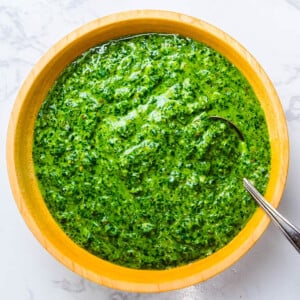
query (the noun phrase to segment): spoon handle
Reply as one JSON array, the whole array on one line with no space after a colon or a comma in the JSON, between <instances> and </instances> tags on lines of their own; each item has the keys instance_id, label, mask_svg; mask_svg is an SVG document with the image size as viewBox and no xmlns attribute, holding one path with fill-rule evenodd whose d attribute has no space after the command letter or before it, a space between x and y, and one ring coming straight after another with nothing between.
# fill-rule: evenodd
<instances>
[{"instance_id":1,"label":"spoon handle","mask_svg":"<svg viewBox=\"0 0 300 300\"><path fill-rule=\"evenodd\" d=\"M244 186L246 189L254 199L259 205L269 216L281 230L284 234L286 237L299 253L300 253L300 230L286 219L275 209L268 203L265 199L256 189L252 184L250 181L245 178L244 177L243 182Z\"/></svg>"}]
</instances>

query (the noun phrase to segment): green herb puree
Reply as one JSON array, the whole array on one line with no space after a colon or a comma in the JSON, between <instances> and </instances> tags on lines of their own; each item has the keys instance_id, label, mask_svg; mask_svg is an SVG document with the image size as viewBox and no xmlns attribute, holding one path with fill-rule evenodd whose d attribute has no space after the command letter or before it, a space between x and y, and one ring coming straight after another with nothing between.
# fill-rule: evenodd
<instances>
[{"instance_id":1,"label":"green herb puree","mask_svg":"<svg viewBox=\"0 0 300 300\"><path fill-rule=\"evenodd\" d=\"M246 177L253 181L260 191L264 192L269 178L270 160L270 143L264 114L250 85L237 68L218 52L197 41L176 35L148 34L111 41L88 50L66 67L49 92L37 116L34 134L33 155L35 170L43 197L52 215L67 235L79 245L93 254L116 264L139 269L164 269L186 264L213 253L231 241L244 226L256 209L255 203L245 191L242 185L242 178ZM228 124L220 120L210 119L213 114L227 118L236 124L246 137L244 143Z\"/></svg>"}]
</instances>

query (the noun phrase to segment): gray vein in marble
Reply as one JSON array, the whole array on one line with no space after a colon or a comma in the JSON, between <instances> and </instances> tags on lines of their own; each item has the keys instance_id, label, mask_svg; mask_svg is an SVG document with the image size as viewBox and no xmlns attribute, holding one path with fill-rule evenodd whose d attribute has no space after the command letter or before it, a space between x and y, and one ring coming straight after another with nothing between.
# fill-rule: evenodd
<instances>
[{"instance_id":1,"label":"gray vein in marble","mask_svg":"<svg viewBox=\"0 0 300 300\"><path fill-rule=\"evenodd\" d=\"M24 29L21 23L20 22L20 18L19 13L18 11L8 7L2 6L0 6L0 15L2 22L1 20L0 27L0 40L8 41L12 41L16 43L18 43L23 40L26 36Z\"/></svg>"},{"instance_id":2,"label":"gray vein in marble","mask_svg":"<svg viewBox=\"0 0 300 300\"><path fill-rule=\"evenodd\" d=\"M27 287L28 296L28 300L34 300L34 294L32 290L28 288Z\"/></svg>"},{"instance_id":3,"label":"gray vein in marble","mask_svg":"<svg viewBox=\"0 0 300 300\"><path fill-rule=\"evenodd\" d=\"M58 0L55 2L58 2L63 8L68 9L72 9L76 8L85 2L83 1L85 0Z\"/></svg>"},{"instance_id":4,"label":"gray vein in marble","mask_svg":"<svg viewBox=\"0 0 300 300\"><path fill-rule=\"evenodd\" d=\"M278 86L288 85L292 83L300 78L300 65L285 65L283 68L286 73L288 74L286 79L284 79L277 81L274 82L275 85Z\"/></svg>"},{"instance_id":5,"label":"gray vein in marble","mask_svg":"<svg viewBox=\"0 0 300 300\"><path fill-rule=\"evenodd\" d=\"M300 9L300 0L286 0L287 2L293 6L298 9Z\"/></svg>"},{"instance_id":6,"label":"gray vein in marble","mask_svg":"<svg viewBox=\"0 0 300 300\"><path fill-rule=\"evenodd\" d=\"M286 113L285 111L287 121L296 121L300 122L300 95L298 95L290 98L288 109L287 108Z\"/></svg>"},{"instance_id":7,"label":"gray vein in marble","mask_svg":"<svg viewBox=\"0 0 300 300\"><path fill-rule=\"evenodd\" d=\"M109 299L112 300L137 300L142 299L144 300L149 299L153 299L152 296L158 294L154 294L148 293L143 295L143 296L139 293L118 292L117 292L113 292L109 295ZM176 299L172 298L170 298L174 300Z\"/></svg>"},{"instance_id":8,"label":"gray vein in marble","mask_svg":"<svg viewBox=\"0 0 300 300\"><path fill-rule=\"evenodd\" d=\"M110 295L110 299L113 300L128 300L127 293L118 292L114 292L114 293ZM131 299L133 299L132 297Z\"/></svg>"},{"instance_id":9,"label":"gray vein in marble","mask_svg":"<svg viewBox=\"0 0 300 300\"><path fill-rule=\"evenodd\" d=\"M13 58L8 60L0 60L0 102L9 101L14 94L16 93L20 86L23 79L24 74L27 74L32 67L34 63L18 58Z\"/></svg>"},{"instance_id":10,"label":"gray vein in marble","mask_svg":"<svg viewBox=\"0 0 300 300\"><path fill-rule=\"evenodd\" d=\"M118 292L114 291L110 293L109 298L111 300L152 300L158 299L158 295L159 295L159 299L164 300L170 300L168 299L177 300L201 300L203 295L203 293L205 290L205 284L201 284L199 285L193 286L175 291L166 292L157 294L158 293L150 293L144 294L138 293L122 292Z\"/></svg>"},{"instance_id":11,"label":"gray vein in marble","mask_svg":"<svg viewBox=\"0 0 300 300\"><path fill-rule=\"evenodd\" d=\"M44 47L36 35L29 36L26 32L22 23L24 19L24 14L20 13L20 9L15 9L11 7L0 6L0 40L1 44L0 53L0 74L1 78L0 85L0 102L3 102L9 99L16 91L20 85L23 79L22 75L27 73L34 63L30 61L30 57L36 53L40 56L44 51Z\"/></svg>"},{"instance_id":12,"label":"gray vein in marble","mask_svg":"<svg viewBox=\"0 0 300 300\"><path fill-rule=\"evenodd\" d=\"M77 282L72 282L64 278L63 280L54 280L52 281L53 283L56 287L72 293L81 293L85 291L86 290L84 278L80 278Z\"/></svg>"},{"instance_id":13,"label":"gray vein in marble","mask_svg":"<svg viewBox=\"0 0 300 300\"><path fill-rule=\"evenodd\" d=\"M45 45L41 44L39 37L35 35L28 35L26 32L22 23L25 16L23 12L22 14L19 10L4 6L0 6L0 17L1 21L0 26L0 41L4 44L8 44L14 50L24 50L24 48L29 48L33 49L37 51L41 54L45 51Z\"/></svg>"}]
</instances>

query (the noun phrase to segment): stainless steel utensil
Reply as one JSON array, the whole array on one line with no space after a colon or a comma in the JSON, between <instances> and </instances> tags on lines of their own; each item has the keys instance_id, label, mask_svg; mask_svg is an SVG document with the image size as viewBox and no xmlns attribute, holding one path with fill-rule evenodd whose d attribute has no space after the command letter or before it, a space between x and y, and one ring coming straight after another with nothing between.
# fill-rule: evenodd
<instances>
[{"instance_id":1,"label":"stainless steel utensil","mask_svg":"<svg viewBox=\"0 0 300 300\"><path fill-rule=\"evenodd\" d=\"M292 224L267 202L263 196L262 196L248 179L244 178L243 181L244 186L246 189L258 204L269 216L280 229L286 237L300 254L300 231L297 227ZM210 119L219 120L223 121L229 124L233 128L234 128L242 142L244 141L244 137L241 131L234 123L227 119L223 117L217 116L209 116Z\"/></svg>"},{"instance_id":2,"label":"stainless steel utensil","mask_svg":"<svg viewBox=\"0 0 300 300\"><path fill-rule=\"evenodd\" d=\"M269 204L266 200L257 190L250 181L245 178L244 177L243 182L244 186L246 189L262 209L265 211L278 227L279 227L286 237L299 253L300 253L300 230L286 219L275 209Z\"/></svg>"}]
</instances>

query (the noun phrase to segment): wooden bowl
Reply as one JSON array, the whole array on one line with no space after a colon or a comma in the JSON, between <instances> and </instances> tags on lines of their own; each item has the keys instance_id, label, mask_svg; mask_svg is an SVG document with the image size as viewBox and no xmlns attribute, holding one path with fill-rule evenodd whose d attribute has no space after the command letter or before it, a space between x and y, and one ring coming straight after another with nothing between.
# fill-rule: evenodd
<instances>
[{"instance_id":1,"label":"wooden bowl","mask_svg":"<svg viewBox=\"0 0 300 300\"><path fill-rule=\"evenodd\" d=\"M275 90L269 79L261 67L251 55L239 43L222 31L200 20L178 13L162 11L133 11L116 14L96 20L72 32L51 48L34 67L19 92L10 118L7 140L7 161L10 184L18 207L29 228L44 247L56 258L71 270L90 280L109 287L123 290L139 292L159 292L182 288L206 280L229 267L251 248L267 227L269 220L262 210L258 209L242 231L227 245L215 253L208 257L183 266L167 270L135 270L119 266L103 260L89 253L75 244L60 228L50 214L40 193L34 171L32 156L33 133L35 119L42 103L49 89L62 70L73 60L84 51L100 43L128 35L149 32L177 33L200 41L212 47L221 53L237 66L248 80L255 92L265 113L271 142L271 173L265 196L274 207L278 206L283 192L287 176L289 155L289 148L286 122L280 102Z\"/></svg>"}]
</instances>

